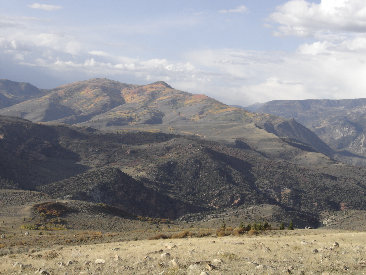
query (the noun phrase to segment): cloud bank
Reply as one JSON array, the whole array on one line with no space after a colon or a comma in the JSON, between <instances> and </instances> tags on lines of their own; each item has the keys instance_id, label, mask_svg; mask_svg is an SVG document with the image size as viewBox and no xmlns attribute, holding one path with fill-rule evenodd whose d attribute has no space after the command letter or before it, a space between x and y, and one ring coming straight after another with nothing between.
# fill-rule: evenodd
<instances>
[{"instance_id":1,"label":"cloud bank","mask_svg":"<svg viewBox=\"0 0 366 275\"><path fill-rule=\"evenodd\" d=\"M278 24L275 34L280 35L311 36L317 36L324 35L328 33L353 32L358 33L366 33L366 6L364 0L322 0L319 4L310 2L303 0L294 0L286 2L284 5L277 7L275 12L271 14L270 18Z\"/></svg>"}]
</instances>

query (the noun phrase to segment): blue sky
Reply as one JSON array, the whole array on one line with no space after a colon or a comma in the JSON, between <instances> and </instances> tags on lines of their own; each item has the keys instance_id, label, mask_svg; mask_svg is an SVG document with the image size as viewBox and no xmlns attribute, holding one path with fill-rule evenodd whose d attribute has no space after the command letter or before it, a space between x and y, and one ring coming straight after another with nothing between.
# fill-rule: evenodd
<instances>
[{"instance_id":1,"label":"blue sky","mask_svg":"<svg viewBox=\"0 0 366 275\"><path fill-rule=\"evenodd\" d=\"M226 103L244 105L276 99L339 98L365 97L366 83L363 79L366 72L366 4L364 0L323 0L319 1L299 0L226 0L142 0L128 1L62 0L11 1L0 0L0 78L30 82L42 88L50 88L66 83L96 77L105 77L127 83L144 84L160 80L166 81L175 88L195 93L204 93Z\"/></svg>"}]
</instances>

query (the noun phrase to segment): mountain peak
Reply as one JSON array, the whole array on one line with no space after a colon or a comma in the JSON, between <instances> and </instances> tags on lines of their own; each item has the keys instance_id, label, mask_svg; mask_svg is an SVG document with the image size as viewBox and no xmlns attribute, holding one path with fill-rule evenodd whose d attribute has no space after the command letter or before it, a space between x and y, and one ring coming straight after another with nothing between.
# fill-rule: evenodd
<instances>
[{"instance_id":1,"label":"mountain peak","mask_svg":"<svg viewBox=\"0 0 366 275\"><path fill-rule=\"evenodd\" d=\"M150 84L151 85L158 86L162 86L166 88L172 88L170 85L163 81L158 81Z\"/></svg>"}]
</instances>

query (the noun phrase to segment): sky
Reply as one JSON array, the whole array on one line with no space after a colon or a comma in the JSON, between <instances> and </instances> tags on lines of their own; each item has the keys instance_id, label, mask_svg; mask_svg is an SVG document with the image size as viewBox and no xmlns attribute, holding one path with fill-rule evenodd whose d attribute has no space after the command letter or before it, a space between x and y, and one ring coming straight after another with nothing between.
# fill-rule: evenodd
<instances>
[{"instance_id":1,"label":"sky","mask_svg":"<svg viewBox=\"0 0 366 275\"><path fill-rule=\"evenodd\" d=\"M62 84L98 77L103 77L131 84L146 84L162 80L177 89L194 93L203 93L228 104L247 106L251 104L272 100L322 98L338 99L366 97L366 0L207 0L76 0L0 0L0 78L31 83L41 88L53 88Z\"/></svg>"}]
</instances>

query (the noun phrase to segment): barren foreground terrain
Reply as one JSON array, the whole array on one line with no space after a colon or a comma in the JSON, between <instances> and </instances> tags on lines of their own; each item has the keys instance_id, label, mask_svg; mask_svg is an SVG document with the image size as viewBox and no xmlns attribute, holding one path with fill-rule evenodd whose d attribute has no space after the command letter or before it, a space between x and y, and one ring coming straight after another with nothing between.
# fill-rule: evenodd
<instances>
[{"instance_id":1,"label":"barren foreground terrain","mask_svg":"<svg viewBox=\"0 0 366 275\"><path fill-rule=\"evenodd\" d=\"M4 255L0 259L0 274L7 274L366 274L366 232L359 232L327 230L314 230L272 231L263 235L257 236L223 237L219 238L215 237L129 241L75 246L51 246L47 248L31 250L25 253Z\"/></svg>"}]
</instances>

